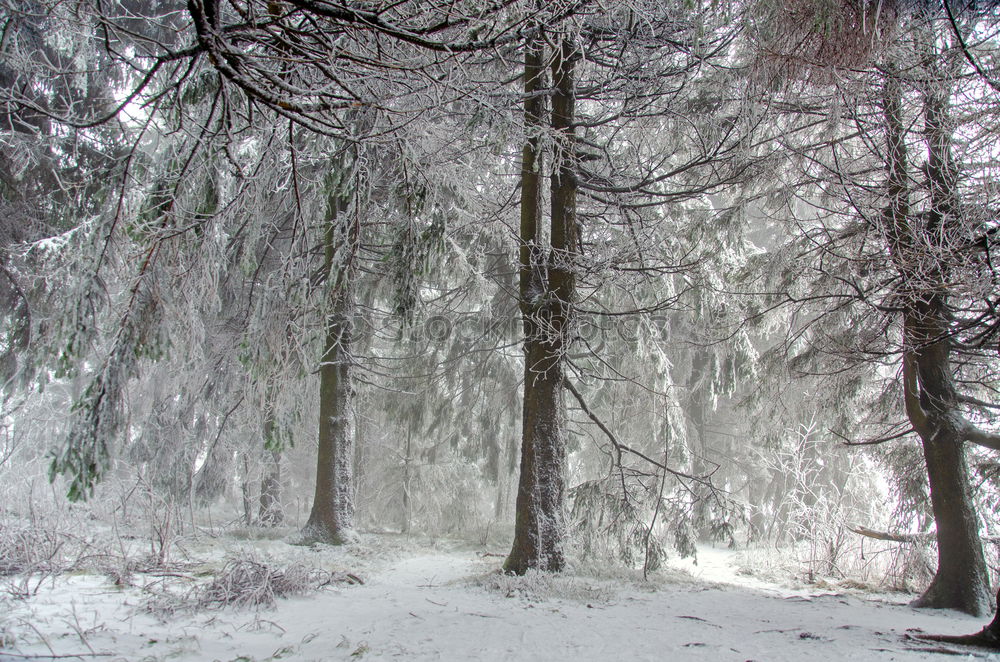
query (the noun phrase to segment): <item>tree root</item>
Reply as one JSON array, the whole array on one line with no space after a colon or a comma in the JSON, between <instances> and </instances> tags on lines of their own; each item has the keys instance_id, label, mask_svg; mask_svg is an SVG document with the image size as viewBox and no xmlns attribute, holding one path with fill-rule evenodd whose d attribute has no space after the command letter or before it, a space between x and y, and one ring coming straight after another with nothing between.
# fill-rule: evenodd
<instances>
[{"instance_id":1,"label":"tree root","mask_svg":"<svg viewBox=\"0 0 1000 662\"><path fill-rule=\"evenodd\" d=\"M973 646L995 650L1000 650L1000 590L997 594L998 610L991 623L983 628L977 633L965 635L914 634L907 634L907 637L918 641L943 643L964 646Z\"/></svg>"},{"instance_id":2,"label":"tree root","mask_svg":"<svg viewBox=\"0 0 1000 662\"><path fill-rule=\"evenodd\" d=\"M914 634L910 632L906 637L923 642L932 642L982 647L1000 651L1000 637L987 627L975 634L963 635Z\"/></svg>"}]
</instances>

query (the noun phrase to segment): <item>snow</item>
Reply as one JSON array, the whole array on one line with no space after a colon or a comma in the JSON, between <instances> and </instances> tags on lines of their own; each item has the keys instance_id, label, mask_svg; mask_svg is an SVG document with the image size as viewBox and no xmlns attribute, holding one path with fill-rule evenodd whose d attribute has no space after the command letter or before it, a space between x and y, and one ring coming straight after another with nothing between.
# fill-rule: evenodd
<instances>
[{"instance_id":1,"label":"snow","mask_svg":"<svg viewBox=\"0 0 1000 662\"><path fill-rule=\"evenodd\" d=\"M77 573L46 579L32 598L0 602L0 626L15 637L11 647L0 649L0 660L17 660L29 656L81 655L82 659L263 661L268 660L584 660L841 660L848 657L867 660L939 659L929 645L905 638L908 627L936 633L974 633L983 622L954 612L917 610L883 597L840 591L779 587L743 577L734 571L730 551L703 549L697 566L689 566L697 575L671 567L643 582L639 573L577 567L557 576L534 574L519 579L495 573L504 558L461 543L435 543L396 536L365 535L349 548L291 546L279 540L212 539L188 547L190 565L174 574L136 574L131 587L119 588L101 574ZM170 585L180 590L220 567L226 555L250 551L277 564L306 563L329 570L351 570L365 579L365 585L338 585L305 596L279 600L276 609L256 611L232 608L157 614L146 609L150 599ZM983 657L982 651L968 651L967 657Z\"/></svg>"}]
</instances>

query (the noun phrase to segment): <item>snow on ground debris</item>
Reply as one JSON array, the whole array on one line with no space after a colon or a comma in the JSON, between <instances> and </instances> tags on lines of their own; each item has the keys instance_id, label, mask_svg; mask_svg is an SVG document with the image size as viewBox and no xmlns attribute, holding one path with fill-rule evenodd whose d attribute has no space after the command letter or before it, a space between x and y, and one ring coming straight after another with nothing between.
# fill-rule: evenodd
<instances>
[{"instance_id":1,"label":"snow on ground debris","mask_svg":"<svg viewBox=\"0 0 1000 662\"><path fill-rule=\"evenodd\" d=\"M160 612L149 608L151 596L167 582L193 582L197 573L137 576L130 587L117 588L102 574L68 574L45 580L32 598L0 601L0 627L15 640L0 650L0 660L18 660L30 656L82 655L80 659L209 661L320 660L737 660L899 660L942 659L925 645L904 638L908 627L943 633L966 633L976 631L983 622L954 612L921 610L855 595L771 591L721 584L668 571L645 584L636 576L603 577L581 570L557 576L504 577L495 573L503 558L457 545L387 542L382 536L368 536L349 549L295 547L269 540L261 553L273 563L311 563L317 567L357 572L366 582L362 585L335 585L309 595L279 600L275 609L227 609ZM204 550L206 558L219 558L217 551Z\"/></svg>"}]
</instances>

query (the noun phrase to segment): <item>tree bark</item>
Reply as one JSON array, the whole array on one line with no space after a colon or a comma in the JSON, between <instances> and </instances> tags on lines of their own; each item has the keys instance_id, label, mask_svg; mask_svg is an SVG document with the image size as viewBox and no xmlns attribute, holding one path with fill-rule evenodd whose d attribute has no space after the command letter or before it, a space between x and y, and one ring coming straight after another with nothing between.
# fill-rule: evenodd
<instances>
[{"instance_id":1,"label":"tree bark","mask_svg":"<svg viewBox=\"0 0 1000 662\"><path fill-rule=\"evenodd\" d=\"M281 501L281 452L275 449L266 452L264 473L262 477L259 503L258 520L260 525L266 527L280 526L284 520L284 513Z\"/></svg>"},{"instance_id":2,"label":"tree bark","mask_svg":"<svg viewBox=\"0 0 1000 662\"><path fill-rule=\"evenodd\" d=\"M524 394L522 410L522 443L520 472L516 504L514 541L503 570L521 575L531 568L557 572L564 567L565 520L564 515L566 441L563 366L566 336L573 317L572 306L575 291L575 259L579 245L576 217L576 184L573 161L573 135L574 101L573 74L575 52L571 43L564 38L552 57L552 98L551 125L555 138L555 154L550 186L551 209L548 256L542 257L539 228L541 188L539 130L542 124L543 106L539 92L543 76L541 41L533 37L526 43L524 85L526 97L524 108L527 136L522 155L521 185L520 305L524 335Z\"/></svg>"},{"instance_id":3,"label":"tree bark","mask_svg":"<svg viewBox=\"0 0 1000 662\"><path fill-rule=\"evenodd\" d=\"M353 174L347 173L352 167L340 167L338 177L334 177L329 200L324 239L325 256L324 267L330 302L325 319L324 347L319 370L320 378L319 422L316 487L311 514L301 533L302 541L343 544L354 539L354 497L353 474L354 439L352 400L351 355L353 302L352 263L357 248L359 227L356 219L347 218L350 207Z\"/></svg>"},{"instance_id":4,"label":"tree bark","mask_svg":"<svg viewBox=\"0 0 1000 662\"><path fill-rule=\"evenodd\" d=\"M886 211L887 242L893 262L902 279L900 298L904 305L902 369L905 413L921 440L928 476L931 503L936 525L938 568L928 589L912 604L919 607L951 608L980 616L990 610L988 575L971 496L961 425L962 418L952 369L947 297L948 277L936 263L941 235L957 210L955 191L956 172L951 156L951 139L947 129L948 86L931 75L924 91L923 106L925 142L928 150L927 177L930 190L930 205L925 222L910 213L906 136L899 79L889 66L884 91L884 117L887 141L887 189L889 205ZM924 62L932 75L936 66L931 58Z\"/></svg>"},{"instance_id":5,"label":"tree bark","mask_svg":"<svg viewBox=\"0 0 1000 662\"><path fill-rule=\"evenodd\" d=\"M240 482L241 501L243 509L243 523L248 527L254 525L253 516L253 501L251 491L249 460L246 454L243 454L242 461L243 472Z\"/></svg>"},{"instance_id":6,"label":"tree bark","mask_svg":"<svg viewBox=\"0 0 1000 662\"><path fill-rule=\"evenodd\" d=\"M955 424L958 405L950 368L948 342L942 334L945 329L939 312L934 312L934 306L928 305L927 317L914 317L906 325L909 356L905 357L904 378L910 401L911 420L921 439L928 475L931 503L935 521L939 565L929 588L912 604L918 607L951 608L979 616L990 613L989 579L979 533L978 521L973 505L961 431ZM928 336L931 330L938 330L932 341Z\"/></svg>"},{"instance_id":7,"label":"tree bark","mask_svg":"<svg viewBox=\"0 0 1000 662\"><path fill-rule=\"evenodd\" d=\"M270 527L277 526L283 523L284 515L281 499L281 450L277 436L277 429L274 418L272 393L268 390L265 400L264 420L262 426L262 433L264 450L263 471L259 499L258 520L259 526Z\"/></svg>"},{"instance_id":8,"label":"tree bark","mask_svg":"<svg viewBox=\"0 0 1000 662\"><path fill-rule=\"evenodd\" d=\"M711 472L706 460L709 449L707 424L708 414L710 408L709 387L713 375L709 374L710 362L708 351L702 348L695 348L688 380L689 398L688 416L692 465L692 474L699 476L703 476ZM712 540L710 499L712 490L706 485L697 482L691 489L692 505L691 516L693 525L700 541L705 542Z\"/></svg>"},{"instance_id":9,"label":"tree bark","mask_svg":"<svg viewBox=\"0 0 1000 662\"><path fill-rule=\"evenodd\" d=\"M411 519L411 492L412 436L412 424L407 427L407 433L404 451L403 468L403 475L401 483L402 511L403 522L401 528L401 533L406 534L410 533Z\"/></svg>"}]
</instances>

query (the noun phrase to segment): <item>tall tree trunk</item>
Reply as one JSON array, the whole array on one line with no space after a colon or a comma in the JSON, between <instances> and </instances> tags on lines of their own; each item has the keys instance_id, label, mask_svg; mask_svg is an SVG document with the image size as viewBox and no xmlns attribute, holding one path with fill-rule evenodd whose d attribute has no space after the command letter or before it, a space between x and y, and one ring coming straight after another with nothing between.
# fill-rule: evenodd
<instances>
[{"instance_id":1,"label":"tall tree trunk","mask_svg":"<svg viewBox=\"0 0 1000 662\"><path fill-rule=\"evenodd\" d=\"M711 364L708 351L698 347L694 352L688 381L689 395L689 403L688 412L691 443L692 471L695 476L705 475L711 471L706 461L708 451L707 426L708 413L710 408L709 395L709 386L713 377L709 372ZM711 520L711 511L708 504L712 494L710 487L697 482L691 491L692 503L692 522L700 541L708 541L712 539Z\"/></svg>"},{"instance_id":2,"label":"tall tree trunk","mask_svg":"<svg viewBox=\"0 0 1000 662\"><path fill-rule=\"evenodd\" d=\"M938 553L938 567L931 584L913 604L919 607L952 608L977 616L988 614L991 609L988 574L979 533L978 519L973 507L963 440L960 430L955 424L958 405L950 364L946 328L932 301L921 314L911 315L906 324L908 349L904 362L904 378L909 417L921 439L927 469L932 509L935 521Z\"/></svg>"},{"instance_id":3,"label":"tall tree trunk","mask_svg":"<svg viewBox=\"0 0 1000 662\"><path fill-rule=\"evenodd\" d=\"M951 360L947 297L947 275L934 269L930 283L940 285L924 292L907 315L905 345L909 356L904 359L904 381L909 398L908 415L921 439L927 468L932 509L937 529L938 567L930 586L914 604L920 606L957 609L975 615L985 615L991 610L988 575L971 495L962 433L955 421L962 420ZM951 154L951 139L947 129L949 88L942 83L928 82L924 97L925 140L928 148L927 176L930 187L931 207L925 231L928 245L937 248L940 235L958 212L955 190L956 171ZM929 275L920 273L919 280L924 281Z\"/></svg>"},{"instance_id":4,"label":"tall tree trunk","mask_svg":"<svg viewBox=\"0 0 1000 662\"><path fill-rule=\"evenodd\" d=\"M269 392L265 405L264 420L262 428L264 444L264 463L259 500L258 521L261 526L269 527L278 526L284 522L284 513L281 501L281 452L277 436L271 397Z\"/></svg>"},{"instance_id":5,"label":"tall tree trunk","mask_svg":"<svg viewBox=\"0 0 1000 662\"><path fill-rule=\"evenodd\" d=\"M888 67L884 93L884 113L887 141L887 189L889 204L886 212L887 244L904 286L900 293L905 305L903 339L903 374L905 411L923 446L938 546L938 568L930 585L913 606L957 609L977 616L990 612L988 575L971 495L963 438L956 421L962 420L952 367L947 298L947 275L934 265L942 231L957 211L955 191L956 172L951 155L951 139L947 129L948 86L942 82L928 82L924 94L924 133L928 151L927 176L930 188L930 206L926 220L914 218L910 210L908 183L908 160L900 83L892 67ZM928 60L924 62L932 72L937 67Z\"/></svg>"},{"instance_id":6,"label":"tall tree trunk","mask_svg":"<svg viewBox=\"0 0 1000 662\"><path fill-rule=\"evenodd\" d=\"M411 473L412 457L412 422L407 428L407 433L404 451L403 470L403 475L401 483L402 495L402 512L403 520L401 529L401 533L406 534L410 533L411 519L412 514L411 507L411 485L412 477Z\"/></svg>"},{"instance_id":7,"label":"tall tree trunk","mask_svg":"<svg viewBox=\"0 0 1000 662\"><path fill-rule=\"evenodd\" d=\"M240 482L241 499L243 510L243 521L246 526L254 526L253 513L253 500L251 495L250 470L249 460L245 452L242 457L242 476Z\"/></svg>"},{"instance_id":8,"label":"tall tree trunk","mask_svg":"<svg viewBox=\"0 0 1000 662\"><path fill-rule=\"evenodd\" d=\"M539 94L543 77L541 41L534 37L526 43L524 80L526 137L521 168L522 197L521 202L520 299L525 351L521 463L516 505L514 541L503 570L521 575L531 568L558 572L564 566L565 418L563 359L575 292L575 259L579 245L576 217L576 189L573 134L574 100L573 73L575 50L565 37L552 56L553 86L551 124L556 139L554 163L551 178L550 252L545 258L541 252L539 226L541 189L539 132L542 122L543 105Z\"/></svg>"},{"instance_id":9,"label":"tall tree trunk","mask_svg":"<svg viewBox=\"0 0 1000 662\"><path fill-rule=\"evenodd\" d=\"M325 278L329 289L330 305L325 318L324 347L320 367L320 394L316 489L311 513L302 533L303 542L323 542L331 544L342 544L353 539L354 513L353 461L354 451L351 368L351 356L353 301L352 265L359 237L358 219L348 217L354 180L353 165L341 165L332 181L324 237L325 259Z\"/></svg>"},{"instance_id":10,"label":"tall tree trunk","mask_svg":"<svg viewBox=\"0 0 1000 662\"><path fill-rule=\"evenodd\" d=\"M260 525L266 527L280 526L284 520L284 512L281 500L281 452L277 449L266 451L264 473L261 480L261 486L259 502L258 520Z\"/></svg>"}]
</instances>

